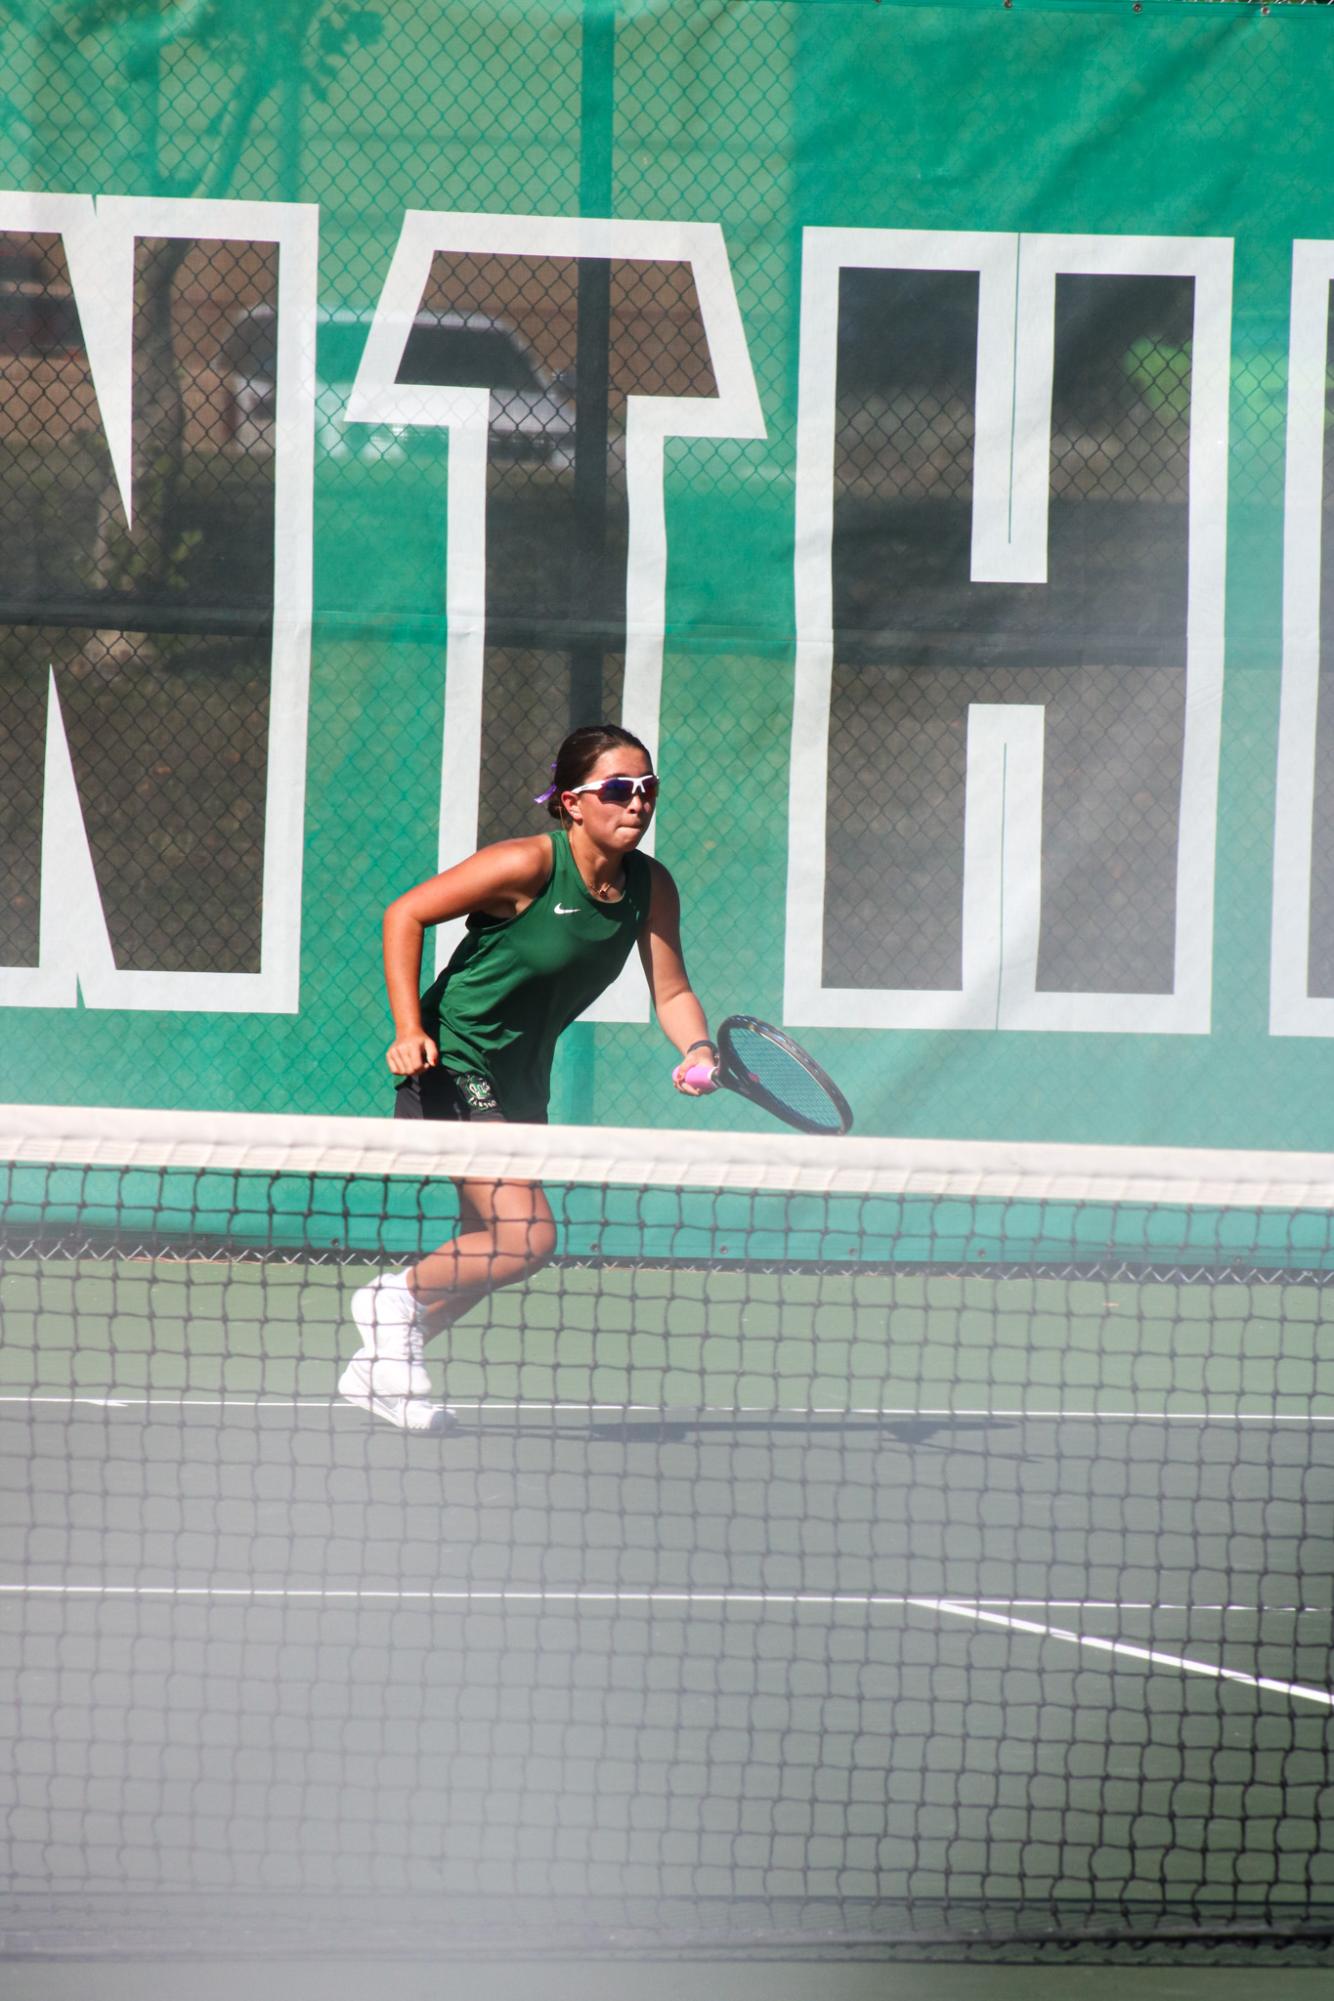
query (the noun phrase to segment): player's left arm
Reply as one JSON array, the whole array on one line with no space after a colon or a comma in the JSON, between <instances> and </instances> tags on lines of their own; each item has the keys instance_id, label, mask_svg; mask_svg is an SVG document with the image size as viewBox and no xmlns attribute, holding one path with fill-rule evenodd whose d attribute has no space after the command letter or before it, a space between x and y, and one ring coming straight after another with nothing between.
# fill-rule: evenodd
<instances>
[{"instance_id":1,"label":"player's left arm","mask_svg":"<svg viewBox=\"0 0 1334 2001\"><path fill-rule=\"evenodd\" d=\"M654 858L646 858L651 872L650 912L638 945L656 1017L665 1034L681 1054L683 1060L673 1073L673 1082L685 1095L702 1095L701 1087L684 1081L687 1069L716 1065L717 1051L710 1037L705 1012L689 981L680 940L680 897L670 872Z\"/></svg>"}]
</instances>

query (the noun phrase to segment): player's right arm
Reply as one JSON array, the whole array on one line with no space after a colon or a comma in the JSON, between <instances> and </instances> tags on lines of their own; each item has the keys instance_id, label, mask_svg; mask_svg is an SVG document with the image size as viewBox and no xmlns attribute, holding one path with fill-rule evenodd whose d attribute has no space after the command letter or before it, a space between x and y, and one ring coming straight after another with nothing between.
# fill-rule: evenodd
<instances>
[{"instance_id":1,"label":"player's right arm","mask_svg":"<svg viewBox=\"0 0 1334 2001\"><path fill-rule=\"evenodd\" d=\"M502 919L517 916L539 895L550 874L553 860L551 838L540 835L496 843L411 889L388 906L383 921L384 967L395 1036L386 1056L389 1070L399 1076L415 1076L439 1062L439 1048L422 1027L419 995L424 934L429 927L480 911Z\"/></svg>"}]
</instances>

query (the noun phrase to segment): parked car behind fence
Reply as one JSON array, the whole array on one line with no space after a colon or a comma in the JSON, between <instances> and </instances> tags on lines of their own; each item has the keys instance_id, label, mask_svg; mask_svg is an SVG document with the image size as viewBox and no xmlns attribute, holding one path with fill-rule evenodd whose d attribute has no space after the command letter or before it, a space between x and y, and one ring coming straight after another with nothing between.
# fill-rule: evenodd
<instances>
[{"instance_id":1,"label":"parked car behind fence","mask_svg":"<svg viewBox=\"0 0 1334 2001\"><path fill-rule=\"evenodd\" d=\"M490 459L493 467L530 477L566 477L574 471L575 407L513 327L499 317L481 314L425 311L416 315L406 345L398 379L407 383L491 388ZM338 307L319 313L316 348L316 416L318 448L327 456L365 462L439 459L444 433L424 426L349 423L345 411L372 319L370 311ZM271 306L255 306L237 317L228 333L225 358L230 434L234 447L250 453L273 450L276 314Z\"/></svg>"}]
</instances>

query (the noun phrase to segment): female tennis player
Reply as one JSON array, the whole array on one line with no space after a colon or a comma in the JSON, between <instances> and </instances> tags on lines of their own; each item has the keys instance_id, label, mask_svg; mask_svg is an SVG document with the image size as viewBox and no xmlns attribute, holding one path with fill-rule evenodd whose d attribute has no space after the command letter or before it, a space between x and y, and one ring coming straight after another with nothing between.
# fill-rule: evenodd
<instances>
[{"instance_id":1,"label":"female tennis player","mask_svg":"<svg viewBox=\"0 0 1334 2001\"><path fill-rule=\"evenodd\" d=\"M395 1116L419 1119L546 1121L554 1047L560 1034L612 983L637 944L659 1024L681 1055L672 1082L688 1096L714 1087L699 1076L717 1057L702 1007L689 983L680 942L678 889L666 868L637 852L651 820L660 783L645 745L623 728L595 724L567 735L553 764L553 782L539 800L559 823L555 832L494 843L397 899L384 915L384 960L395 1034L386 1061L399 1081ZM452 1428L455 1415L433 1399L423 1346L489 1292L527 1278L551 1257L556 1242L552 1211L540 1186L532 1182L471 1178L460 1181L460 1233L405 1272L383 1275L353 1296L352 1311L362 1344L339 1379L341 1397L406 1430L436 1432ZM468 931L439 980L418 1000L424 932L428 927L464 915Z\"/></svg>"}]
</instances>

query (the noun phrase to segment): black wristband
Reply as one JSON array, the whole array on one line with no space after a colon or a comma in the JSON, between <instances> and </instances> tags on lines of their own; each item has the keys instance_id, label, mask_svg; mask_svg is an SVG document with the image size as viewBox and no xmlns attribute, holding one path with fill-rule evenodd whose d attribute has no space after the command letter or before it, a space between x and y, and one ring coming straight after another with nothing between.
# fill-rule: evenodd
<instances>
[{"instance_id":1,"label":"black wristband","mask_svg":"<svg viewBox=\"0 0 1334 2001\"><path fill-rule=\"evenodd\" d=\"M704 1038L697 1041L688 1046L687 1050L684 1052L686 1056L690 1055L695 1050L702 1047L706 1047L715 1051L717 1046L711 1040Z\"/></svg>"}]
</instances>

